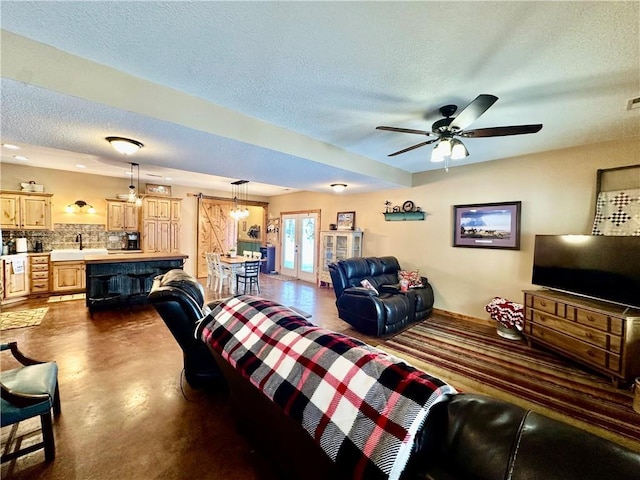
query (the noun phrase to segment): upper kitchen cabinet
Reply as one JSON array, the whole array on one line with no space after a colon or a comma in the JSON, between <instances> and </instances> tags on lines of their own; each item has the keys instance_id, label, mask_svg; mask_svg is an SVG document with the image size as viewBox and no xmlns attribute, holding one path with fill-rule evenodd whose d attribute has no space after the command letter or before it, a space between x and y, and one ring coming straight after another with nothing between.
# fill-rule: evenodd
<instances>
[{"instance_id":1,"label":"upper kitchen cabinet","mask_svg":"<svg viewBox=\"0 0 640 480\"><path fill-rule=\"evenodd\" d=\"M174 253L180 251L180 239L181 199L177 198L147 196L143 198L142 215L142 250L146 253L161 252L165 253L170 252Z\"/></svg>"},{"instance_id":2,"label":"upper kitchen cabinet","mask_svg":"<svg viewBox=\"0 0 640 480\"><path fill-rule=\"evenodd\" d=\"M112 200L107 200L107 231L116 231L120 230L131 231L139 231L140 223L139 219L140 217L140 207L136 207L134 204L122 201Z\"/></svg>"},{"instance_id":3,"label":"upper kitchen cabinet","mask_svg":"<svg viewBox=\"0 0 640 480\"><path fill-rule=\"evenodd\" d=\"M18 192L6 191L0 191L0 198L1 218L0 227L4 230L51 230L51 200L52 194L38 193L30 193L26 194Z\"/></svg>"}]
</instances>

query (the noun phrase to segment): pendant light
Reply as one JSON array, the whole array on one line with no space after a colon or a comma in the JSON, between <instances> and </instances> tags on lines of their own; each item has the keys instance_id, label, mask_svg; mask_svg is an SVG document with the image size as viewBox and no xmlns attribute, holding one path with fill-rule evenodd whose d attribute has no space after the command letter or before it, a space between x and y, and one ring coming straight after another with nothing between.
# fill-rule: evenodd
<instances>
[{"instance_id":1,"label":"pendant light","mask_svg":"<svg viewBox=\"0 0 640 480\"><path fill-rule=\"evenodd\" d=\"M231 183L231 188L233 205L229 215L236 220L247 218L249 215L249 211L247 206L248 192L248 185L249 181L243 180L239 180Z\"/></svg>"}]
</instances>

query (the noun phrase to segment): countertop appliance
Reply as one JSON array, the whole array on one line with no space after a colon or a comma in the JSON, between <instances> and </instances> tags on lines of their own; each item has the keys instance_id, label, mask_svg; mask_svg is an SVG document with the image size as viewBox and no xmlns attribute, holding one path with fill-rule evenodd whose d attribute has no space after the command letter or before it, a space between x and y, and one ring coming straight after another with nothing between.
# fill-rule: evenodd
<instances>
[{"instance_id":1,"label":"countertop appliance","mask_svg":"<svg viewBox=\"0 0 640 480\"><path fill-rule=\"evenodd\" d=\"M34 248L34 252L39 253L43 252L43 245L42 241L36 241L35 244Z\"/></svg>"},{"instance_id":2,"label":"countertop appliance","mask_svg":"<svg viewBox=\"0 0 640 480\"><path fill-rule=\"evenodd\" d=\"M129 250L138 250L140 249L139 242L139 232L127 232L126 234L127 238L126 249Z\"/></svg>"},{"instance_id":3,"label":"countertop appliance","mask_svg":"<svg viewBox=\"0 0 640 480\"><path fill-rule=\"evenodd\" d=\"M26 253L28 250L27 243L27 239L23 237L21 238L16 238L16 253Z\"/></svg>"}]
</instances>

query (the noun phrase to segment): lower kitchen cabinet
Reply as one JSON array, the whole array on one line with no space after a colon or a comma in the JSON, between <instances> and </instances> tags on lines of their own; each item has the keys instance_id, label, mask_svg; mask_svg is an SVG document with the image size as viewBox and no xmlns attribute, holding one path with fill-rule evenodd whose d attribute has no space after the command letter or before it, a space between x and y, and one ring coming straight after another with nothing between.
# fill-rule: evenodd
<instances>
[{"instance_id":1,"label":"lower kitchen cabinet","mask_svg":"<svg viewBox=\"0 0 640 480\"><path fill-rule=\"evenodd\" d=\"M49 254L30 254L30 295L45 294L49 292Z\"/></svg>"},{"instance_id":2,"label":"lower kitchen cabinet","mask_svg":"<svg viewBox=\"0 0 640 480\"><path fill-rule=\"evenodd\" d=\"M8 299L25 296L30 293L29 280L29 258L25 255L9 256L4 258L4 299Z\"/></svg>"},{"instance_id":3,"label":"lower kitchen cabinet","mask_svg":"<svg viewBox=\"0 0 640 480\"><path fill-rule=\"evenodd\" d=\"M52 262L52 292L67 292L71 291L84 290L86 286L85 279L85 265L84 261L70 261L66 262Z\"/></svg>"}]
</instances>

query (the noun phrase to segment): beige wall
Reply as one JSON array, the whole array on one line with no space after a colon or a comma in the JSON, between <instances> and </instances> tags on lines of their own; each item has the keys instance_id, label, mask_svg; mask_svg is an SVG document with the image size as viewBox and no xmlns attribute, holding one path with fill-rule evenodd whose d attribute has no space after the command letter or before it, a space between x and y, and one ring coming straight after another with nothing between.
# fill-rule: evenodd
<instances>
[{"instance_id":1,"label":"beige wall","mask_svg":"<svg viewBox=\"0 0 640 480\"><path fill-rule=\"evenodd\" d=\"M263 245L265 243L263 223L264 213L264 208L256 206L248 206L249 215L246 219L239 221L238 236L238 240L243 241L259 242ZM260 237L256 239L252 238L248 234L250 227L257 224L260 228ZM246 221L246 230L243 229L243 225Z\"/></svg>"},{"instance_id":2,"label":"beige wall","mask_svg":"<svg viewBox=\"0 0 640 480\"><path fill-rule=\"evenodd\" d=\"M356 211L356 225L364 231L364 256L396 255L404 269L416 269L429 278L436 295L436 308L479 318L489 318L483 307L495 296L502 296L522 303L522 290L532 288L530 281L535 234L590 233L595 201L596 170L640 163L640 143L636 141L625 144L608 143L468 166L421 173L414 175L414 187L359 195L321 195L306 193L296 193L270 198L269 217L275 217L280 211L322 209L321 228L327 230L330 223L335 223L337 211ZM520 251L452 247L452 205L487 202L522 201L521 246ZM386 222L382 214L387 199L397 206L410 199L427 213L425 221Z\"/></svg>"}]
</instances>

